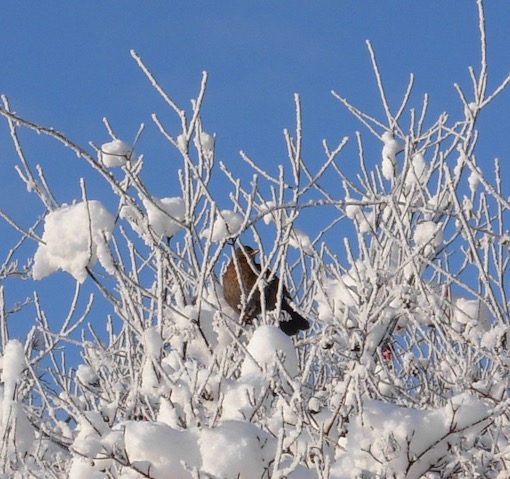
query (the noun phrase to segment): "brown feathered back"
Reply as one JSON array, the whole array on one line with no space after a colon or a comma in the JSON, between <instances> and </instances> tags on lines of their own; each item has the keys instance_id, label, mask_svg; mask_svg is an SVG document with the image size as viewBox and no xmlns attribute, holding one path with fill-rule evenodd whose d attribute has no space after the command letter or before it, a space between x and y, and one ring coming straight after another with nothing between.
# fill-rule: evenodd
<instances>
[{"instance_id":1,"label":"brown feathered back","mask_svg":"<svg viewBox=\"0 0 510 479\"><path fill-rule=\"evenodd\" d=\"M255 262L254 257L258 251L248 246L236 249L235 255L231 260L223 276L224 297L227 303L234 309L243 313L242 322L249 323L262 312L260 288L264 288L265 309L269 311L276 309L279 284L279 280L276 276L266 285L260 283L259 278L261 269L259 264ZM309 322L293 309L287 301L289 297L287 290L283 286L283 296L281 302L281 309L290 315L290 319L286 321L280 321L280 329L290 336L296 334L301 330L309 329ZM243 300L246 304L243 312Z\"/></svg>"}]
</instances>

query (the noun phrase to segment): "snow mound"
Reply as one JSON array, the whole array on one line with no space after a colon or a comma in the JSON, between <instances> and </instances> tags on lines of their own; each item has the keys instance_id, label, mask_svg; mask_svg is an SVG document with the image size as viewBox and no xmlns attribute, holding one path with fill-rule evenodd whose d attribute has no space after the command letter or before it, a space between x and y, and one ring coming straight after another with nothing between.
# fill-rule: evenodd
<instances>
[{"instance_id":1,"label":"snow mound","mask_svg":"<svg viewBox=\"0 0 510 479\"><path fill-rule=\"evenodd\" d=\"M236 235L239 233L243 223L243 217L237 213L230 210L222 210L220 214L215 219L211 228L206 228L201 234L201 238L207 239L210 237L211 241L215 242L219 242Z\"/></svg>"},{"instance_id":2,"label":"snow mound","mask_svg":"<svg viewBox=\"0 0 510 479\"><path fill-rule=\"evenodd\" d=\"M291 339L277 327L269 325L261 325L254 333L247 347L250 356L247 356L243 363L241 371L241 377L257 376L265 372L272 374L278 366L278 357L283 358L283 364L288 373L292 376L296 375L298 371L296 352Z\"/></svg>"},{"instance_id":3,"label":"snow mound","mask_svg":"<svg viewBox=\"0 0 510 479\"><path fill-rule=\"evenodd\" d=\"M93 200L64 206L59 209L49 213L45 218L42 242L35 253L32 273L34 279L41 279L60 269L69 273L79 282L83 283L87 276L86 268L92 266L98 261L110 273L113 269L112 262L107 243L111 236L114 226L114 218L99 201Z\"/></svg>"},{"instance_id":4,"label":"snow mound","mask_svg":"<svg viewBox=\"0 0 510 479\"><path fill-rule=\"evenodd\" d=\"M276 380L283 389L288 389L288 384L285 379L286 373L281 374L281 365L292 378L297 375L298 369L296 352L291 339L277 327L269 325L261 325L254 333L247 347L247 354L241 366L241 373L239 379L225 383L222 418L227 419L243 419L252 415L258 402L252 399L258 397L268 386L272 380Z\"/></svg>"},{"instance_id":5,"label":"snow mound","mask_svg":"<svg viewBox=\"0 0 510 479\"><path fill-rule=\"evenodd\" d=\"M243 421L226 421L213 428L193 428L181 431L162 423L138 422L129 421L122 426L122 430L104 431L104 424L96 424L99 418L89 415L87 426L82 428L79 439L73 445L82 455L75 458L69 472L69 479L83 479L91 477L107 477L100 475L101 467L105 466L107 460L97 459L101 445L105 450L123 448L129 460L130 468L125 468L119 478L151 477L157 479L188 479L192 477L198 477L193 471L211 475L206 477L256 479L262 477L269 470L276 453L277 440L251 423Z\"/></svg>"},{"instance_id":6,"label":"snow mound","mask_svg":"<svg viewBox=\"0 0 510 479\"><path fill-rule=\"evenodd\" d=\"M10 340L6 345L2 356L0 356L0 379L2 384L0 386L0 433L4 439L3 448L14 457L15 451L22 455L26 454L34 445L35 435L34 430L29 422L27 417L21 404L16 401L18 384L21 378L23 370L26 368L26 359L23 346L18 340Z\"/></svg>"},{"instance_id":7,"label":"snow mound","mask_svg":"<svg viewBox=\"0 0 510 479\"><path fill-rule=\"evenodd\" d=\"M402 146L395 140L390 132L386 132L382 135L383 147L381 155L382 157L382 174L387 180L391 180L395 177L396 171L397 166L396 155L403 150Z\"/></svg>"},{"instance_id":8,"label":"snow mound","mask_svg":"<svg viewBox=\"0 0 510 479\"><path fill-rule=\"evenodd\" d=\"M160 423L138 422L131 422L126 425L125 434L125 446L128 456L137 469L146 473L150 472L150 477L161 479L187 479L192 477L186 469L199 468L201 464L198 442L197 430L193 429L183 431L179 431Z\"/></svg>"},{"instance_id":9,"label":"snow mound","mask_svg":"<svg viewBox=\"0 0 510 479\"><path fill-rule=\"evenodd\" d=\"M289 245L297 249L302 250L305 254L312 255L314 254L313 246L309 237L305 232L297 228L292 229L289 241Z\"/></svg>"},{"instance_id":10,"label":"snow mound","mask_svg":"<svg viewBox=\"0 0 510 479\"><path fill-rule=\"evenodd\" d=\"M200 451L203 463L202 471L215 477L221 478L240 477L244 479L256 479L264 477L264 472L268 469L270 461L274 458L276 450L276 439L249 422L235 421L226 421L215 428L202 430L199 440Z\"/></svg>"},{"instance_id":11,"label":"snow mound","mask_svg":"<svg viewBox=\"0 0 510 479\"><path fill-rule=\"evenodd\" d=\"M116 139L108 143L103 144L99 153L99 157L103 164L107 167L114 167L123 166L127 161L131 159L132 150L127 144L120 140Z\"/></svg>"},{"instance_id":12,"label":"snow mound","mask_svg":"<svg viewBox=\"0 0 510 479\"><path fill-rule=\"evenodd\" d=\"M214 135L211 135L201 130L200 133L195 135L194 140L194 144L198 151L201 151L207 160L212 160L214 155L215 137Z\"/></svg>"},{"instance_id":13,"label":"snow mound","mask_svg":"<svg viewBox=\"0 0 510 479\"><path fill-rule=\"evenodd\" d=\"M150 225L157 237L171 237L181 229L185 213L185 204L182 198L178 197L166 197L161 199L153 198L150 200L144 199L143 203L148 215Z\"/></svg>"},{"instance_id":14,"label":"snow mound","mask_svg":"<svg viewBox=\"0 0 510 479\"><path fill-rule=\"evenodd\" d=\"M440 225L433 221L422 221L416 225L413 238L416 245L419 249L423 249L423 254L426 256L430 256L434 255L443 242L443 232Z\"/></svg>"},{"instance_id":15,"label":"snow mound","mask_svg":"<svg viewBox=\"0 0 510 479\"><path fill-rule=\"evenodd\" d=\"M447 451L467 442L474 442L486 425L485 419L489 417L489 409L483 401L471 395L465 393L454 397L442 408L430 411L407 408L371 399L365 404L361 415L352 420L346 443L345 452L340 454L336 463L331 470L331 477L340 479L354 477L373 477L368 472L378 477L397 477L400 471L407 471L406 479L419 479L436 464L447 456Z\"/></svg>"}]
</instances>

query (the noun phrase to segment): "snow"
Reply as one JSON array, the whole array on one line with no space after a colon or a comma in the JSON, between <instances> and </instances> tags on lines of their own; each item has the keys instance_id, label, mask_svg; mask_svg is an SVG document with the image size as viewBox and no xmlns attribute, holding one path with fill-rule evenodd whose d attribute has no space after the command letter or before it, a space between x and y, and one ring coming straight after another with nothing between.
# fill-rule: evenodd
<instances>
[{"instance_id":1,"label":"snow","mask_svg":"<svg viewBox=\"0 0 510 479\"><path fill-rule=\"evenodd\" d=\"M417 153L412 156L411 160L411 164L409 170L405 179L405 185L408 190L414 185L418 185L423 183L427 172L427 168L424 156L420 153Z\"/></svg>"},{"instance_id":2,"label":"snow","mask_svg":"<svg viewBox=\"0 0 510 479\"><path fill-rule=\"evenodd\" d=\"M271 381L276 381L284 389L289 390L288 377L293 378L298 373L296 352L291 339L277 327L270 325L261 325L254 333L247 347L247 355L241 367L241 373L239 379L226 384L223 402L223 419L241 420L251 416L256 409L257 399L267 388ZM266 399L263 404L267 403Z\"/></svg>"},{"instance_id":3,"label":"snow","mask_svg":"<svg viewBox=\"0 0 510 479\"><path fill-rule=\"evenodd\" d=\"M194 144L198 151L201 151L207 160L212 160L214 153L215 137L203 131L201 131L195 135L194 140Z\"/></svg>"},{"instance_id":4,"label":"snow","mask_svg":"<svg viewBox=\"0 0 510 479\"><path fill-rule=\"evenodd\" d=\"M361 208L359 205L355 204L348 204L345 208L345 212L347 217L352 220L356 218L360 213L361 212Z\"/></svg>"},{"instance_id":5,"label":"snow","mask_svg":"<svg viewBox=\"0 0 510 479\"><path fill-rule=\"evenodd\" d=\"M351 196L346 196L345 200L346 204L345 209L345 213L348 218L354 221L358 228L361 233L368 233L373 230L373 226L375 215L373 209L369 208L364 208L358 204L353 204ZM367 198L363 198L362 201L370 204L371 201Z\"/></svg>"},{"instance_id":6,"label":"snow","mask_svg":"<svg viewBox=\"0 0 510 479\"><path fill-rule=\"evenodd\" d=\"M472 170L469 177L468 178L469 187L472 193L475 193L478 187L481 180L481 176L480 175L477 171L473 170Z\"/></svg>"},{"instance_id":7,"label":"snow","mask_svg":"<svg viewBox=\"0 0 510 479\"><path fill-rule=\"evenodd\" d=\"M477 345L484 335L491 330L490 314L486 305L477 299L469 299L458 294L451 293L451 313L450 322L454 330L462 334L467 339Z\"/></svg>"},{"instance_id":8,"label":"snow","mask_svg":"<svg viewBox=\"0 0 510 479\"><path fill-rule=\"evenodd\" d=\"M94 370L89 366L84 364L80 364L76 372L76 376L81 383L86 386L91 386L97 383L98 377Z\"/></svg>"},{"instance_id":9,"label":"snow","mask_svg":"<svg viewBox=\"0 0 510 479\"><path fill-rule=\"evenodd\" d=\"M145 352L147 356L153 358L157 358L160 356L163 345L163 341L160 334L154 326L145 330L142 337L142 342L144 346Z\"/></svg>"},{"instance_id":10,"label":"snow","mask_svg":"<svg viewBox=\"0 0 510 479\"><path fill-rule=\"evenodd\" d=\"M314 254L313 246L309 237L305 232L298 228L293 228L290 235L289 245L297 249L302 250L305 254L312 255Z\"/></svg>"},{"instance_id":11,"label":"snow","mask_svg":"<svg viewBox=\"0 0 510 479\"><path fill-rule=\"evenodd\" d=\"M447 457L447 449L459 445L462 441L473 440L485 427L485 420L489 415L489 409L483 401L465 393L451 399L446 406L435 411L417 410L375 400L368 401L364 405L362 414L351 420L353 424L348 433L345 446L345 452L340 453L331 471L331 477L341 479L361 476L362 472L369 472L386 478L407 470L406 479L419 479L443 456Z\"/></svg>"},{"instance_id":12,"label":"snow","mask_svg":"<svg viewBox=\"0 0 510 479\"><path fill-rule=\"evenodd\" d=\"M423 249L423 255L429 257L435 254L438 248L442 244L443 238L443 233L441 228L441 224L438 224L432 221L422 221L416 225L414 233L413 239L418 249Z\"/></svg>"},{"instance_id":13,"label":"snow","mask_svg":"<svg viewBox=\"0 0 510 479\"><path fill-rule=\"evenodd\" d=\"M382 172L384 177L388 180L392 180L396 174L397 164L396 155L403 149L394 138L390 132L384 132L381 138L383 142L382 157Z\"/></svg>"},{"instance_id":14,"label":"snow","mask_svg":"<svg viewBox=\"0 0 510 479\"><path fill-rule=\"evenodd\" d=\"M4 384L6 392L13 392L14 387L26 365L26 361L23 347L18 340L10 340L6 346L1 361L1 380Z\"/></svg>"},{"instance_id":15,"label":"snow","mask_svg":"<svg viewBox=\"0 0 510 479\"><path fill-rule=\"evenodd\" d=\"M275 466L273 462L279 446L277 438L245 419L224 419L214 426L192 427L180 430L162 422L127 421L110 429L98 414L86 413L72 447L80 453L72 462L69 479L83 479L87 477L100 477L101 471L109 462L108 451L124 451L130 465L119 474L121 478L140 478L148 474L155 479L191 479L197 471L212 477L249 479L263 477ZM345 479L370 474L386 477L408 470L406 479L421 479L432 465L448 458L448 450L474 442L484 428L491 411L484 401L466 392L451 398L444 407L434 410L422 410L374 400L366 400L359 415L351 417L348 435L341 440L335 456L331 458L330 479ZM296 462L297 468L292 467L288 456L278 466L279 471L289 468L288 478L316 479L317 475L312 469ZM306 447L306 436L302 445Z\"/></svg>"},{"instance_id":16,"label":"snow","mask_svg":"<svg viewBox=\"0 0 510 479\"><path fill-rule=\"evenodd\" d=\"M16 401L17 397L17 386L26 367L26 360L23 347L18 340L10 340L6 345L0 360L2 386L0 386L0 433L5 445L1 448L9 451L16 450L22 455L32 448L35 437L35 432L28 419L21 405Z\"/></svg>"},{"instance_id":17,"label":"snow","mask_svg":"<svg viewBox=\"0 0 510 479\"><path fill-rule=\"evenodd\" d=\"M141 391L145 394L149 395L158 393L160 384L158 374L154 367L154 365L159 359L163 345L163 341L160 334L154 326L145 330L142 335L142 342L145 354L145 358L141 373Z\"/></svg>"},{"instance_id":18,"label":"snow","mask_svg":"<svg viewBox=\"0 0 510 479\"><path fill-rule=\"evenodd\" d=\"M195 135L193 139L193 143L196 149L206 160L210 161L214 158L215 135L211 135L204 131L200 129L200 131L195 133ZM183 154L187 154L188 150L188 145L185 134L179 134L176 139L176 144L178 148Z\"/></svg>"},{"instance_id":19,"label":"snow","mask_svg":"<svg viewBox=\"0 0 510 479\"><path fill-rule=\"evenodd\" d=\"M79 282L83 283L87 277L87 267L91 267L98 261L109 272L113 272L113 265L107 243L112 234L114 226L114 218L99 201L93 200L64 206L47 214L44 221L44 229L42 240L35 254L32 272L33 278L39 280L51 274L60 269L69 273Z\"/></svg>"},{"instance_id":20,"label":"snow","mask_svg":"<svg viewBox=\"0 0 510 479\"><path fill-rule=\"evenodd\" d=\"M202 471L219 478L230 478L241 477L245 479L258 479L264 476L264 471L274 457L276 449L276 439L252 424L240 421L227 421L214 428L205 430L201 433L198 441L202 462Z\"/></svg>"},{"instance_id":21,"label":"snow","mask_svg":"<svg viewBox=\"0 0 510 479\"><path fill-rule=\"evenodd\" d=\"M157 198L144 199L143 204L146 209L150 226L158 238L171 237L177 233L182 227L182 223L186 210L184 200L180 197L167 197L159 199Z\"/></svg>"},{"instance_id":22,"label":"snow","mask_svg":"<svg viewBox=\"0 0 510 479\"><path fill-rule=\"evenodd\" d=\"M237 213L230 210L223 210L214 218L212 228L207 228L201 233L201 237L205 239L210 239L214 242L220 242L239 233L243 223L243 217Z\"/></svg>"},{"instance_id":23,"label":"snow","mask_svg":"<svg viewBox=\"0 0 510 479\"><path fill-rule=\"evenodd\" d=\"M277 327L270 325L263 325L258 327L252 336L246 350L250 353L243 363L241 370L241 378L254 377L269 374L271 377L277 369L280 362L278 358L282 358L282 363L286 370L291 376L295 376L298 370L297 365L297 361L295 349L291 339Z\"/></svg>"},{"instance_id":24,"label":"snow","mask_svg":"<svg viewBox=\"0 0 510 479\"><path fill-rule=\"evenodd\" d=\"M99 157L103 164L107 167L114 167L123 166L127 161L131 159L132 154L132 150L127 144L120 140L116 139L108 143L102 145L99 153Z\"/></svg>"},{"instance_id":25,"label":"snow","mask_svg":"<svg viewBox=\"0 0 510 479\"><path fill-rule=\"evenodd\" d=\"M87 431L88 436L96 439L92 447L97 448L102 446L112 450L124 450L131 466L125 469L120 478L138 478L146 476L156 479L191 479L195 470L219 478L231 478L256 479L262 477L269 464L274 457L276 448L276 439L249 422L243 421L226 421L213 428L192 428L180 431L161 423L139 422L129 421L121 426L120 430L108 432L100 441L100 435L91 431ZM73 462L68 479L83 479L93 477L101 477L101 466L104 467L105 461L92 461L86 458L92 457L89 452L82 457L77 457Z\"/></svg>"},{"instance_id":26,"label":"snow","mask_svg":"<svg viewBox=\"0 0 510 479\"><path fill-rule=\"evenodd\" d=\"M359 297L357 293L356 280L359 271L353 268L349 273L337 279L333 278L323 278L321 281L321 287L317 292L316 296L317 306L317 311L319 319L326 324L331 323L333 324L339 321L343 323L345 318L346 326L350 327L354 326L346 317L345 313L348 308L354 308L358 305Z\"/></svg>"},{"instance_id":27,"label":"snow","mask_svg":"<svg viewBox=\"0 0 510 479\"><path fill-rule=\"evenodd\" d=\"M198 444L199 437L196 429L181 431L176 430L164 424L144 422L129 422L125 427L125 450L131 462L135 464L137 469L147 472L150 467L151 476L155 479L188 479L192 477L186 468L200 468L201 462Z\"/></svg>"}]
</instances>

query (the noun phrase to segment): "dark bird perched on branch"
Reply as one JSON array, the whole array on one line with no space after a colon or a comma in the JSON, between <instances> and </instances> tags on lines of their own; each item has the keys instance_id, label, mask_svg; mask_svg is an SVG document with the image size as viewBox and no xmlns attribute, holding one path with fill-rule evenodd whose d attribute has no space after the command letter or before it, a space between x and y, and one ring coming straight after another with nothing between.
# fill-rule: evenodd
<instances>
[{"instance_id":1,"label":"dark bird perched on branch","mask_svg":"<svg viewBox=\"0 0 510 479\"><path fill-rule=\"evenodd\" d=\"M243 308L243 297L246 304L242 321L248 323L262 312L261 299L261 288L264 292L265 304L265 310L270 311L276 309L278 301L279 278L275 276L266 283L262 277L259 281L261 269L259 264L255 262L254 257L259 251L248 246L236 249L235 255L231 260L223 276L224 297L227 303L235 310L241 312ZM281 299L281 309L287 312L290 317L287 321L280 321L279 326L281 330L289 336L297 334L301 330L309 329L309 322L293 309L288 302L290 298L287 289L283 286L283 295ZM266 273L266 278L270 278L270 272Z\"/></svg>"}]
</instances>

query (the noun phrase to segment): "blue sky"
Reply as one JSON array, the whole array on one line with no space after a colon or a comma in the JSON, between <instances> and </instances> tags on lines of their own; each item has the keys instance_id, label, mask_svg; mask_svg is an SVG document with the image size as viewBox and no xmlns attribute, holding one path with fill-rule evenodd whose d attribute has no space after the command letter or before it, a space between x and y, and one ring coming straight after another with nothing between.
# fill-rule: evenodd
<instances>
[{"instance_id":1,"label":"blue sky","mask_svg":"<svg viewBox=\"0 0 510 479\"><path fill-rule=\"evenodd\" d=\"M320 140L324 137L333 142L362 128L329 93L334 89L374 116L383 117L365 43L369 38L375 48L390 100L396 106L412 71L416 76L416 107L425 91L431 95L431 118L444 109L461 109L452 85L454 81L469 87L468 65L478 66L479 58L476 3L472 2L373 2L246 2L40 2L7 2L3 6L4 23L0 32L0 92L8 95L13 108L24 116L61 131L80 144L106 141L108 137L100 119L106 115L119 136L129 142L142 121L149 126L139 145L147 157L168 154L168 147L156 134L149 115L155 111L171 125L174 118L131 59L129 49L135 49L176 102L186 108L198 89L202 70L209 72L209 85L203 112L205 130L217 133L217 156L235 169L240 162L237 153L241 148L259 162L279 163L286 160L282 130L294 126L293 93L301 94L307 153L321 155ZM493 85L510 70L510 32L507 27L510 16L510 3L489 1L486 10L489 38L489 58ZM496 118L492 125L502 147L488 150L490 156L503 156L508 149L506 114L500 122L499 111L489 111ZM3 148L1 164L12 164L13 152ZM498 105L498 110L510 102L508 91ZM1 146L5 140L5 128L0 133ZM73 191L60 200L70 202ZM73 170L77 161L64 166Z\"/></svg>"},{"instance_id":2,"label":"blue sky","mask_svg":"<svg viewBox=\"0 0 510 479\"><path fill-rule=\"evenodd\" d=\"M477 9L474 1L445 2L441 1L413 2L403 1L257 2L166 2L111 1L107 2L3 2L0 35L0 93L8 95L12 108L24 117L61 131L83 147L90 141L100 144L109 140L101 119L106 116L119 137L130 143L142 121L147 127L137 147L146 157L145 176L156 196L174 196L176 155L156 131L149 116L156 112L177 134L175 118L149 84L129 54L130 49L135 49L172 98L185 109L198 90L202 71L210 73L203 113L205 131L217 134L216 156L246 181L252 176L237 155L240 149L274 173L277 164L285 162L284 128L294 129L294 92L301 94L306 159L318 168L323 160L321 138L337 143L345 135L354 140L354 131L363 129L330 94L332 88L372 115L384 119L365 41L369 38L374 46L392 107L397 107L411 72L417 76L413 106L420 108L422 94L430 93L430 123L445 109L457 115L462 109L453 87L453 81L469 88L468 65L479 66ZM23 133L21 137L29 162L42 164L59 202L68 202L80 197L79 178L89 174L87 166L63 148L33 134ZM0 120L0 208L28 227L43 210L35 198L30 199L12 171L17 159L9 138L6 122ZM486 9L491 89L510 71L510 2L487 2ZM510 147L509 122L510 90L483 114L479 126L486 131L480 142L480 156L490 170L495 155L506 161ZM354 148L343 161L356 163L357 156ZM88 190L94 193L104 186L91 183ZM0 232L5 239L11 236L3 223Z\"/></svg>"}]
</instances>

